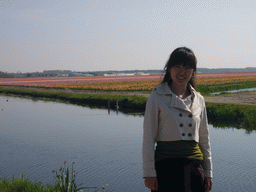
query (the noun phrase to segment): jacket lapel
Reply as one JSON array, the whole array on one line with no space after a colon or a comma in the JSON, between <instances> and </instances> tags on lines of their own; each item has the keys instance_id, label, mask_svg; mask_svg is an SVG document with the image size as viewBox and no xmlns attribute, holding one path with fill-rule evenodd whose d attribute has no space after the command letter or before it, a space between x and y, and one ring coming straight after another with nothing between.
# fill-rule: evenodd
<instances>
[{"instance_id":1,"label":"jacket lapel","mask_svg":"<svg viewBox=\"0 0 256 192\"><path fill-rule=\"evenodd\" d=\"M171 103L170 101L170 106L176 108L186 111L190 112L191 114L191 111L179 97L178 99L178 96L174 94L172 94Z\"/></svg>"},{"instance_id":2,"label":"jacket lapel","mask_svg":"<svg viewBox=\"0 0 256 192\"><path fill-rule=\"evenodd\" d=\"M173 93L169 87L167 83L162 83L164 84L160 84L156 89L157 93L159 94L166 95L170 95L171 97L171 99L169 103L169 106L183 110L187 111L191 113L191 111L185 104L182 100L178 98L178 96ZM191 88L191 92L194 96L195 95L192 89ZM193 107L193 104L192 105Z\"/></svg>"}]
</instances>

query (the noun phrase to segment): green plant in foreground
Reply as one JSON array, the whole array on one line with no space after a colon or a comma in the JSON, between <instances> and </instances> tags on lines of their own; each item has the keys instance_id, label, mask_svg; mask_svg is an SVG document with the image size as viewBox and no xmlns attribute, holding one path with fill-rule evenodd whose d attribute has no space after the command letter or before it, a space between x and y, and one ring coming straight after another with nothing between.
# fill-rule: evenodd
<instances>
[{"instance_id":1,"label":"green plant in foreground","mask_svg":"<svg viewBox=\"0 0 256 192\"><path fill-rule=\"evenodd\" d=\"M75 162L72 163L72 166L71 179L70 176L69 168L65 166L65 165L67 161L64 162L64 167L61 166L60 170L59 168L60 173L58 174L59 173L55 170L52 172L56 174L56 182L55 189L58 189L58 191L63 192L74 192L78 191L82 189L84 189L87 187L76 188L78 187L76 183L75 182L76 175L77 173L73 168Z\"/></svg>"},{"instance_id":2,"label":"green plant in foreground","mask_svg":"<svg viewBox=\"0 0 256 192\"><path fill-rule=\"evenodd\" d=\"M59 173L58 175L58 171L54 170L53 171L56 175L56 183L54 187L54 191L61 192L71 192L84 191L81 189L94 189L94 192L96 192L100 190L105 189L105 187L79 187L79 188L77 187L83 185L81 184L77 185L75 181L77 173L74 169L73 167L75 162L72 163L72 169L70 173L68 166L67 168L66 165L67 161L64 161L64 166L59 169Z\"/></svg>"}]
</instances>

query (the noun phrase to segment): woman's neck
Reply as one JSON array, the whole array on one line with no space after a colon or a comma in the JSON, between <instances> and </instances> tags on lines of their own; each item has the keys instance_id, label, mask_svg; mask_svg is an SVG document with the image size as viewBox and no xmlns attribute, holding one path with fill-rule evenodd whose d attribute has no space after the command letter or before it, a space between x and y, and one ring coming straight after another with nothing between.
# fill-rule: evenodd
<instances>
[{"instance_id":1,"label":"woman's neck","mask_svg":"<svg viewBox=\"0 0 256 192\"><path fill-rule=\"evenodd\" d=\"M187 86L183 87L184 86L175 86L173 83L170 87L171 91L180 98L183 99L190 95L190 92Z\"/></svg>"}]
</instances>

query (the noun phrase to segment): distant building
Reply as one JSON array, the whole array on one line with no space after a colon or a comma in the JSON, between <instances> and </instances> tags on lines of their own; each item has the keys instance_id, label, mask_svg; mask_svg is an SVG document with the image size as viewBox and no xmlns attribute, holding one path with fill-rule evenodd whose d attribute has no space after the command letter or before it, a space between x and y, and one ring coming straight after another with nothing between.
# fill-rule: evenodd
<instances>
[{"instance_id":1,"label":"distant building","mask_svg":"<svg viewBox=\"0 0 256 192\"><path fill-rule=\"evenodd\" d=\"M125 76L134 76L136 74L132 73L125 73Z\"/></svg>"},{"instance_id":2,"label":"distant building","mask_svg":"<svg viewBox=\"0 0 256 192\"><path fill-rule=\"evenodd\" d=\"M60 74L60 77L68 77L70 75L67 73L64 73Z\"/></svg>"},{"instance_id":3,"label":"distant building","mask_svg":"<svg viewBox=\"0 0 256 192\"><path fill-rule=\"evenodd\" d=\"M136 75L150 75L150 73L138 72L137 71Z\"/></svg>"},{"instance_id":4,"label":"distant building","mask_svg":"<svg viewBox=\"0 0 256 192\"><path fill-rule=\"evenodd\" d=\"M91 74L86 73L86 74L83 75L87 77L94 76Z\"/></svg>"},{"instance_id":5,"label":"distant building","mask_svg":"<svg viewBox=\"0 0 256 192\"><path fill-rule=\"evenodd\" d=\"M73 72L69 73L69 76L72 77L77 77L86 76L82 73L78 72Z\"/></svg>"},{"instance_id":6,"label":"distant building","mask_svg":"<svg viewBox=\"0 0 256 192\"><path fill-rule=\"evenodd\" d=\"M103 76L116 76L116 74L114 73L104 73Z\"/></svg>"},{"instance_id":7,"label":"distant building","mask_svg":"<svg viewBox=\"0 0 256 192\"><path fill-rule=\"evenodd\" d=\"M125 76L125 73L117 73L116 76Z\"/></svg>"}]
</instances>

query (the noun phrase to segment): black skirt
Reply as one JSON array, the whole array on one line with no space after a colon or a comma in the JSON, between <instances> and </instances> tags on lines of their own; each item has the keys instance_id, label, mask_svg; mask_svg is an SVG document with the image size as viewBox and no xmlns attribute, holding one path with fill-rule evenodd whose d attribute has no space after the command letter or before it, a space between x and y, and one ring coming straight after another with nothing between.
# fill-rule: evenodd
<instances>
[{"instance_id":1,"label":"black skirt","mask_svg":"<svg viewBox=\"0 0 256 192\"><path fill-rule=\"evenodd\" d=\"M156 161L155 166L157 176L158 186L158 192L205 192L205 181L206 175L202 167L202 161L198 160L192 160L184 158L177 158L173 157L175 158L169 158Z\"/></svg>"}]
</instances>

